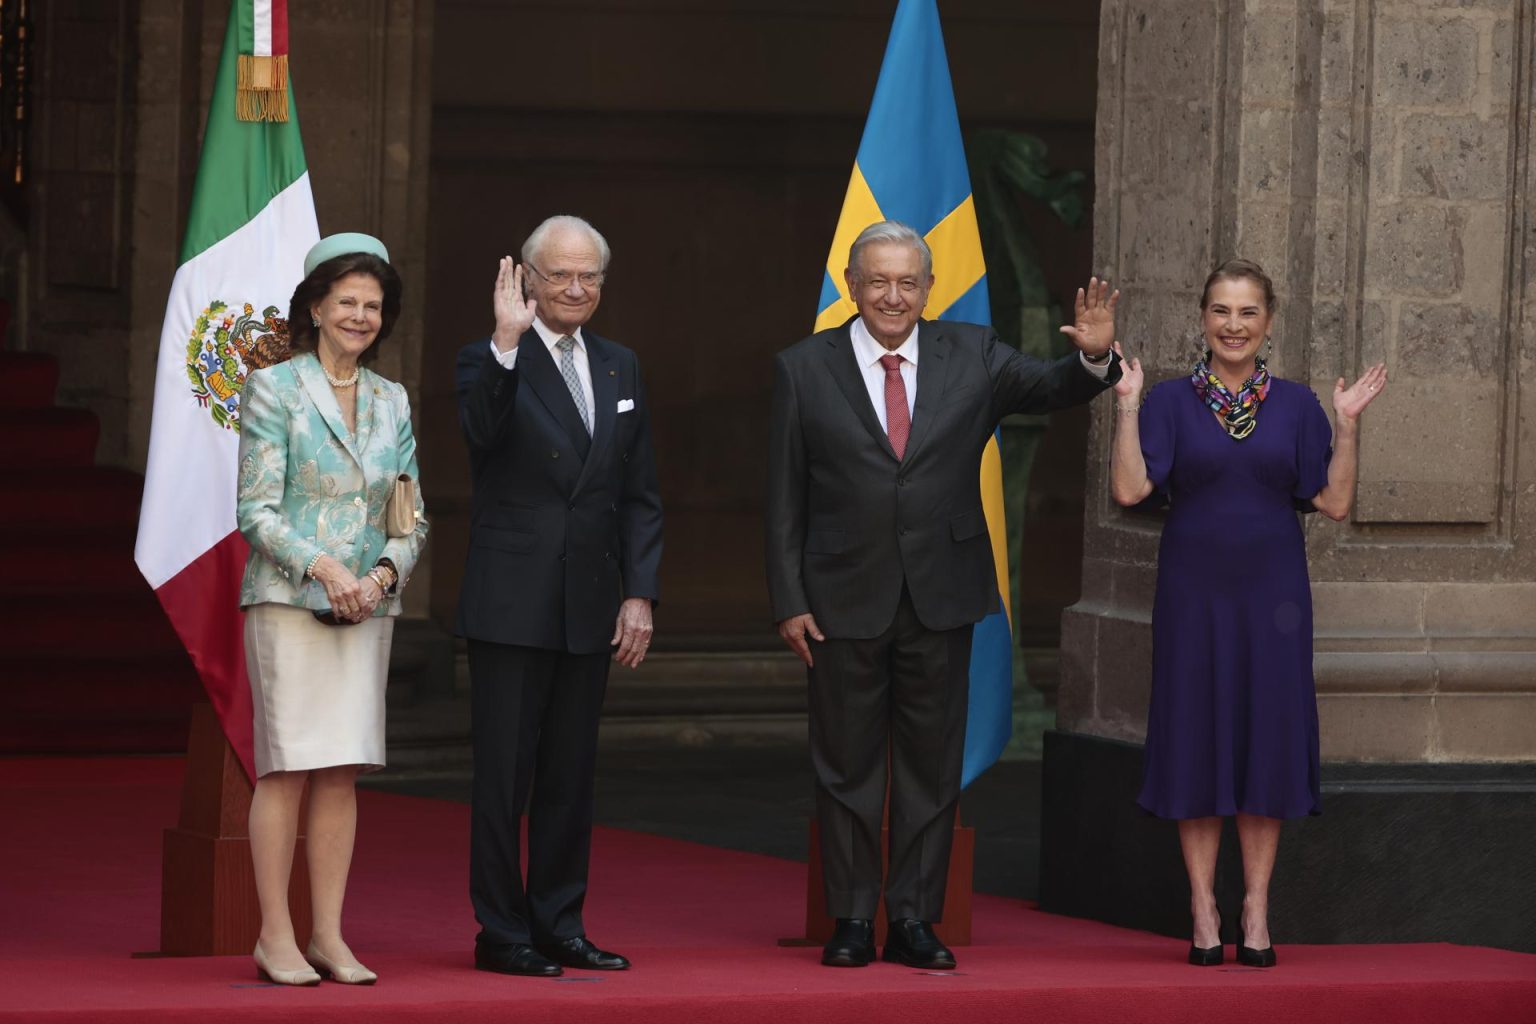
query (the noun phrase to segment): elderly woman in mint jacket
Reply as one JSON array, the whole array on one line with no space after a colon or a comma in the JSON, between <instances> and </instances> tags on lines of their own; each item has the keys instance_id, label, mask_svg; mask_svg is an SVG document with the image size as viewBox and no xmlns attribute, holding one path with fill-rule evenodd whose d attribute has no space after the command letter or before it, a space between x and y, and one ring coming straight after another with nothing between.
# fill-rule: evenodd
<instances>
[{"instance_id":1,"label":"elderly woman in mint jacket","mask_svg":"<svg viewBox=\"0 0 1536 1024\"><path fill-rule=\"evenodd\" d=\"M381 242L363 234L324 238L310 252L290 309L291 360L249 373L242 392L238 524L251 549L242 587L246 656L253 697L256 782L248 824L263 927L253 954L260 976L286 984L313 985L325 974L343 983L370 984L377 976L359 963L342 937L341 914L356 825L355 778L384 764L385 690L393 622L401 610L400 591L409 578L428 532L417 493L414 530L401 537L388 537L385 510L401 474L417 479L416 451L406 390L363 367L388 335L399 313L401 284ZM313 914L312 938L304 954L298 949L286 898L300 807L306 781L310 791L306 834Z\"/></svg>"}]
</instances>

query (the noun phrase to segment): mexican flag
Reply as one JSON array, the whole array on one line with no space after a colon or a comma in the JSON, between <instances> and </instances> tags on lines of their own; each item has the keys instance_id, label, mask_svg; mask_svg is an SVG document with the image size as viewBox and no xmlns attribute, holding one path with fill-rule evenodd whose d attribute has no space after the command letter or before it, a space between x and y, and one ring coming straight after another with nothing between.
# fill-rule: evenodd
<instances>
[{"instance_id":1,"label":"mexican flag","mask_svg":"<svg viewBox=\"0 0 1536 1024\"><path fill-rule=\"evenodd\" d=\"M192 658L228 738L252 779L252 705L243 651L239 588L248 548L236 528L236 487L241 390L247 371L287 358L287 305L302 276L303 257L318 239L318 228L298 124L287 82L287 24L284 0L234 0L214 86L187 228L166 308L159 348L149 451L135 557Z\"/></svg>"}]
</instances>

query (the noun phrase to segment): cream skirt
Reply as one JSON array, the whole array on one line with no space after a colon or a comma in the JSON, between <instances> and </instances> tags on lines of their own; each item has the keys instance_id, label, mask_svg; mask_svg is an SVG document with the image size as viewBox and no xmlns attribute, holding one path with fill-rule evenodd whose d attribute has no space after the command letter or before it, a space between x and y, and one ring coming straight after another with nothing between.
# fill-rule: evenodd
<instances>
[{"instance_id":1,"label":"cream skirt","mask_svg":"<svg viewBox=\"0 0 1536 1024\"><path fill-rule=\"evenodd\" d=\"M277 771L298 771L356 763L371 772L385 764L385 693L394 618L378 616L352 626L330 626L317 621L307 609L265 602L246 609L244 628L245 652L253 699L255 764L258 777Z\"/></svg>"}]
</instances>

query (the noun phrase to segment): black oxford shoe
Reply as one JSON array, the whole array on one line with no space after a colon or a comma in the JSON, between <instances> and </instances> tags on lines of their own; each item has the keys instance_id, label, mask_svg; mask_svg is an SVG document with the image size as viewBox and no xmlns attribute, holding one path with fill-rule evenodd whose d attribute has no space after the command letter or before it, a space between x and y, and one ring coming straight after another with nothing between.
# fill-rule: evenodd
<instances>
[{"instance_id":1,"label":"black oxford shoe","mask_svg":"<svg viewBox=\"0 0 1536 1024\"><path fill-rule=\"evenodd\" d=\"M575 969L615 971L629 969L630 961L621 955L599 949L583 935L551 944L542 944L537 948L543 955L558 964Z\"/></svg>"},{"instance_id":2,"label":"black oxford shoe","mask_svg":"<svg viewBox=\"0 0 1536 1024\"><path fill-rule=\"evenodd\" d=\"M822 965L840 967L865 967L874 960L873 921L865 919L840 919L836 921L835 933L823 949Z\"/></svg>"},{"instance_id":3,"label":"black oxford shoe","mask_svg":"<svg viewBox=\"0 0 1536 1024\"><path fill-rule=\"evenodd\" d=\"M939 941L928 922L914 919L897 919L890 924L882 957L886 962L898 962L910 967L928 970L949 970L956 968L956 961L952 952Z\"/></svg>"},{"instance_id":4,"label":"black oxford shoe","mask_svg":"<svg viewBox=\"0 0 1536 1024\"><path fill-rule=\"evenodd\" d=\"M560 965L543 956L531 946L524 944L513 944L505 946L489 946L477 944L475 950L475 967L480 970L513 975L540 977L556 977L563 973Z\"/></svg>"}]
</instances>

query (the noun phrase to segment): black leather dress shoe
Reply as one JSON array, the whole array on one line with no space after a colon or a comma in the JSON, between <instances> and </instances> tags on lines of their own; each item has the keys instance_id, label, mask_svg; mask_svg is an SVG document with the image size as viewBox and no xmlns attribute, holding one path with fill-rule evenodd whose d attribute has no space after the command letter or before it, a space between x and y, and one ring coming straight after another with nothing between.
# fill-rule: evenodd
<instances>
[{"instance_id":1,"label":"black leather dress shoe","mask_svg":"<svg viewBox=\"0 0 1536 1024\"><path fill-rule=\"evenodd\" d=\"M628 969L631 963L623 956L600 949L582 935L555 943L539 945L538 951L555 963L575 969L616 971Z\"/></svg>"},{"instance_id":2,"label":"black leather dress shoe","mask_svg":"<svg viewBox=\"0 0 1536 1024\"><path fill-rule=\"evenodd\" d=\"M873 921L866 919L837 919L834 934L824 948L821 963L826 966L845 967L864 967L873 961L875 953L873 939Z\"/></svg>"},{"instance_id":3,"label":"black leather dress shoe","mask_svg":"<svg viewBox=\"0 0 1536 1024\"><path fill-rule=\"evenodd\" d=\"M475 967L480 970L506 974L539 977L556 977L563 973L561 966L542 955L529 944L513 944L505 946L490 946L477 944L475 950Z\"/></svg>"},{"instance_id":4,"label":"black leather dress shoe","mask_svg":"<svg viewBox=\"0 0 1536 1024\"><path fill-rule=\"evenodd\" d=\"M928 922L914 919L899 919L891 922L881 958L888 962L899 962L913 968L932 970L947 970L956 968L956 961L952 952L939 941Z\"/></svg>"}]
</instances>

